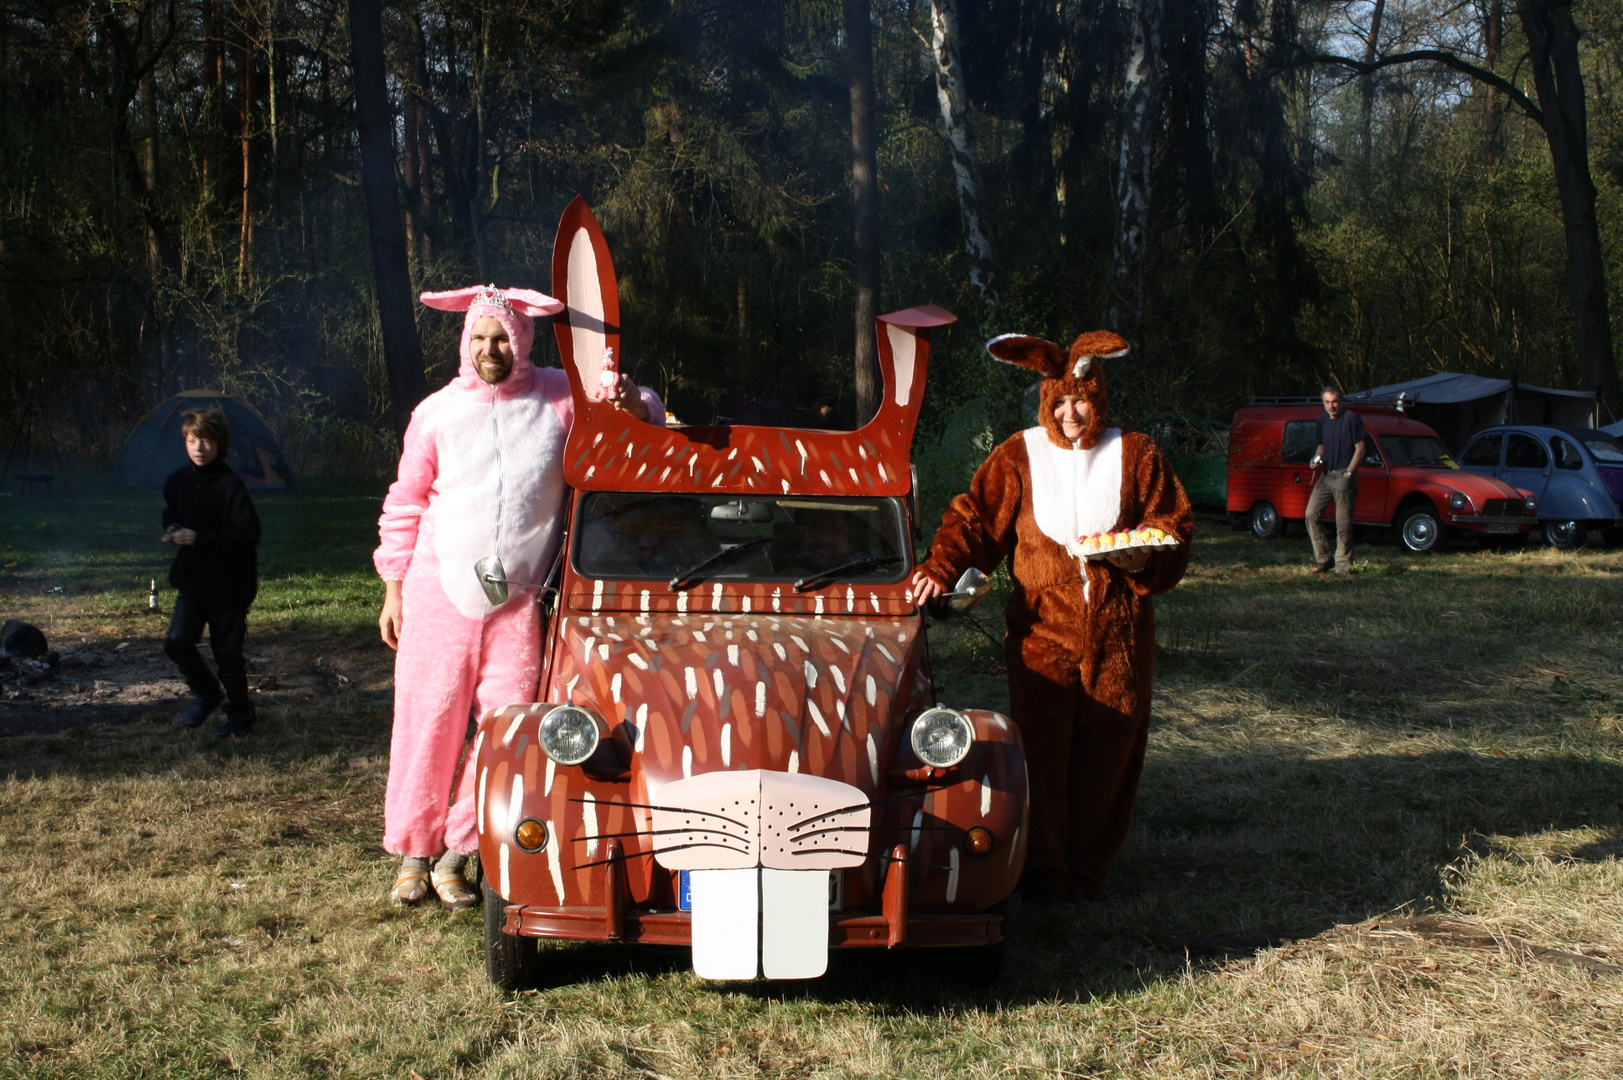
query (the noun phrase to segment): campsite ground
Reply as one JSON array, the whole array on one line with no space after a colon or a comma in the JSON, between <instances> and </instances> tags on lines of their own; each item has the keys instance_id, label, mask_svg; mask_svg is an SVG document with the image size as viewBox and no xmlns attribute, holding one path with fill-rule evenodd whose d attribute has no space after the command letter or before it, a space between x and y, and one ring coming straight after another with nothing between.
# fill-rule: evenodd
<instances>
[{"instance_id":1,"label":"campsite ground","mask_svg":"<svg viewBox=\"0 0 1623 1080\"><path fill-rule=\"evenodd\" d=\"M1386 544L1363 544L1352 582L1310 580L1304 540L1259 544L1205 517L1188 581L1161 602L1156 716L1138 819L1105 904L1018 911L1006 979L990 994L957 988L909 955L862 957L813 984L705 985L673 958L601 946L548 951L555 986L510 998L483 982L478 912L396 911L382 903L392 865L377 847L388 721L388 654L374 640L378 587L367 571L379 486L321 486L264 499L263 591L249 630L263 723L251 740L225 745L174 725L181 690L156 647L163 621L146 614L147 580L163 576L154 497L79 481L72 496L0 497L0 614L41 624L64 657L56 684L1 686L0 737L0 1078L145 1076L638 1077L1230 1076L1613 1077L1623 1071L1623 870L1623 550L1470 552L1413 560ZM931 633L952 700L1000 707L1004 701L997 602Z\"/></svg>"}]
</instances>

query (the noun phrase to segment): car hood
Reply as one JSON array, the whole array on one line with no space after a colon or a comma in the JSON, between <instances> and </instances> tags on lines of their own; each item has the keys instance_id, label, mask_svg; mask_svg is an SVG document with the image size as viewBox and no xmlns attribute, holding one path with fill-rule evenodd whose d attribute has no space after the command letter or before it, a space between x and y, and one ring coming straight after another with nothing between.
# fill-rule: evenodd
<instances>
[{"instance_id":1,"label":"car hood","mask_svg":"<svg viewBox=\"0 0 1623 1080\"><path fill-rule=\"evenodd\" d=\"M1428 468L1424 469L1406 466L1393 467L1391 473L1394 478L1400 475L1413 478L1416 483L1431 483L1462 492L1469 497L1475 506L1492 499L1506 499L1521 500L1524 495L1522 491L1487 474L1467 469Z\"/></svg>"},{"instance_id":2,"label":"car hood","mask_svg":"<svg viewBox=\"0 0 1623 1080\"><path fill-rule=\"evenodd\" d=\"M649 804L663 783L718 770L769 769L830 777L873 793L894 755L903 715L929 703L919 618L804 618L769 615L670 617L565 614L555 642L549 701L570 700L597 708L632 761L634 799Z\"/></svg>"}]
</instances>

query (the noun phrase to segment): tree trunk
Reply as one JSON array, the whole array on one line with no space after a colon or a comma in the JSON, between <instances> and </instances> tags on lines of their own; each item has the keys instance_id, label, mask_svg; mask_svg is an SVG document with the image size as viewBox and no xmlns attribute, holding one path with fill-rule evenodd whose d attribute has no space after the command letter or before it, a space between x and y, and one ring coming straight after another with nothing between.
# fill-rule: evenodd
<instances>
[{"instance_id":1,"label":"tree trunk","mask_svg":"<svg viewBox=\"0 0 1623 1080\"><path fill-rule=\"evenodd\" d=\"M252 124L255 89L254 72L253 37L245 26L239 56L241 67L239 73L239 126L241 181L240 185L239 238L236 283L239 295L243 292L253 239L253 224L251 194L253 182L252 165Z\"/></svg>"},{"instance_id":2,"label":"tree trunk","mask_svg":"<svg viewBox=\"0 0 1623 1080\"><path fill-rule=\"evenodd\" d=\"M1125 73L1120 123L1121 128L1116 190L1118 220L1112 272L1116 282L1110 316L1111 325L1132 341L1136 336L1143 316L1145 264L1147 257L1156 110L1162 0L1138 0L1134 13L1133 34Z\"/></svg>"},{"instance_id":3,"label":"tree trunk","mask_svg":"<svg viewBox=\"0 0 1623 1080\"><path fill-rule=\"evenodd\" d=\"M223 63L218 24L217 0L202 0L202 92L199 125L202 147L200 171L205 203L212 205L216 196L217 175L216 144L220 130L220 101Z\"/></svg>"},{"instance_id":4,"label":"tree trunk","mask_svg":"<svg viewBox=\"0 0 1623 1080\"><path fill-rule=\"evenodd\" d=\"M967 95L962 82L959 54L958 0L932 0L932 51L936 68L937 96L950 147L955 181L962 222L964 247L969 266L969 278L978 300L980 320L983 328L992 322L998 303L994 252L983 223L980 173L973 132L969 119Z\"/></svg>"},{"instance_id":5,"label":"tree trunk","mask_svg":"<svg viewBox=\"0 0 1623 1080\"><path fill-rule=\"evenodd\" d=\"M380 0L349 0L357 122L368 216L385 365L391 393L392 414L397 434L403 436L413 409L426 393L420 341L416 332L401 212L397 199L392 117L386 89Z\"/></svg>"},{"instance_id":6,"label":"tree trunk","mask_svg":"<svg viewBox=\"0 0 1623 1080\"><path fill-rule=\"evenodd\" d=\"M1585 91L1578 49L1579 34L1567 2L1527 2L1518 12L1529 43L1531 68L1550 150L1567 246L1569 295L1574 317L1575 343L1586 389L1595 388L1615 411L1619 408L1618 380L1613 353L1602 246L1596 210L1597 192L1590 172Z\"/></svg>"},{"instance_id":7,"label":"tree trunk","mask_svg":"<svg viewBox=\"0 0 1623 1080\"><path fill-rule=\"evenodd\" d=\"M1370 186L1373 151L1373 107L1375 92L1375 77L1373 71L1367 71L1360 80L1361 114L1361 164L1366 195ZM1365 64L1373 64L1378 54L1378 41L1384 12L1385 0L1375 0L1365 49Z\"/></svg>"},{"instance_id":8,"label":"tree trunk","mask_svg":"<svg viewBox=\"0 0 1623 1080\"><path fill-rule=\"evenodd\" d=\"M1501 147L1501 134L1502 112L1496 87L1488 84L1486 91L1484 122L1485 150L1485 162L1491 166L1497 163ZM1504 10L1503 0L1491 0L1484 28L1484 61L1486 69L1495 72L1502 45Z\"/></svg>"},{"instance_id":9,"label":"tree trunk","mask_svg":"<svg viewBox=\"0 0 1623 1080\"><path fill-rule=\"evenodd\" d=\"M869 0L845 0L844 9L851 115L852 179L854 220L855 332L854 367L857 426L861 426L877 411L880 391L877 378L876 316L878 312L880 277L879 224L875 101Z\"/></svg>"}]
</instances>

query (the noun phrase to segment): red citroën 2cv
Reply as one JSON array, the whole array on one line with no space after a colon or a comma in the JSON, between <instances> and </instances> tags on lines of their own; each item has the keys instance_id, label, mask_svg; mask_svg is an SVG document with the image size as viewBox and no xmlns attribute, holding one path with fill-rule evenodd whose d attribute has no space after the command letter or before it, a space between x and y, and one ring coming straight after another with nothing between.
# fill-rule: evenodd
<instances>
[{"instance_id":1,"label":"red citro\u00ebn 2cv","mask_svg":"<svg viewBox=\"0 0 1623 1080\"><path fill-rule=\"evenodd\" d=\"M1028 784L1019 733L1004 715L937 702L921 611L909 591L918 514L909 455L925 381L930 330L954 319L939 307L914 308L878 319L884 401L868 425L851 432L748 426L658 428L596 400L600 377L620 353L617 281L601 229L579 197L564 212L553 260L553 293L567 304L554 327L577 413L565 458L571 503L568 534L543 592L549 604L539 704L509 706L482 717L474 744L488 976L500 986L523 987L540 976L540 937L691 947L695 973L713 979L820 977L832 948L963 947L964 970L995 974L1003 939L999 905L1014 891L1025 857Z\"/></svg>"}]
</instances>

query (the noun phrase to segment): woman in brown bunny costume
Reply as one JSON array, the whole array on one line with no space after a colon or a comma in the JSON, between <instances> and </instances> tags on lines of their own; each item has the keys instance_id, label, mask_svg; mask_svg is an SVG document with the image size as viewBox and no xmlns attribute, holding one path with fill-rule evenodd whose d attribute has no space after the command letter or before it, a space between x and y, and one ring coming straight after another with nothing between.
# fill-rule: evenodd
<instances>
[{"instance_id":1,"label":"woman in brown bunny costume","mask_svg":"<svg viewBox=\"0 0 1623 1080\"><path fill-rule=\"evenodd\" d=\"M1154 595L1175 587L1187 568L1193 524L1192 508L1168 461L1148 436L1105 427L1107 395L1099 358L1125 355L1128 343L1111 332L1081 334L1067 353L1051 341L1019 335L995 337L986 347L998 359L1032 369L1042 376L1038 426L1015 435L996 448L977 472L968 492L953 499L913 584L918 602L928 603L970 566L988 573L1008 557L1015 586L1006 611L1012 718L1022 732L1031 784L1031 832L1021 892L1027 899L1103 899L1105 877L1128 832L1146 748L1155 650ZM1066 551L1066 542L1094 534L1130 529L1142 524L1162 529L1178 546L1111 552L1107 561L1081 562Z\"/></svg>"}]
</instances>

